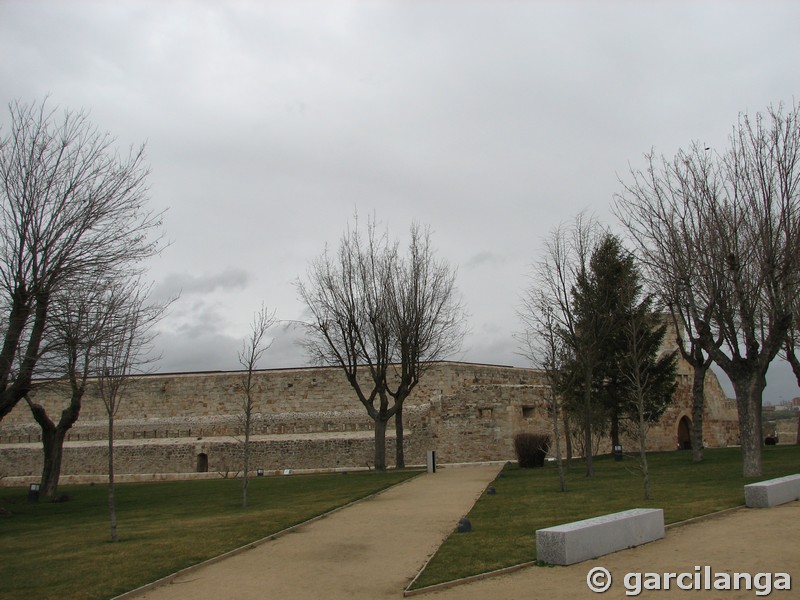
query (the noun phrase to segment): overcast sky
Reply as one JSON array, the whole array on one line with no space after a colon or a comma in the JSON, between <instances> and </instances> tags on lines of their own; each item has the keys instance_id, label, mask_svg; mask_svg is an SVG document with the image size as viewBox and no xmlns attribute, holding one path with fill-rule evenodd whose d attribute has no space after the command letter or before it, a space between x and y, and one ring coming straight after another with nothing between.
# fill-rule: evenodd
<instances>
[{"instance_id":1,"label":"overcast sky","mask_svg":"<svg viewBox=\"0 0 800 600\"><path fill-rule=\"evenodd\" d=\"M121 148L146 142L152 208L167 209L165 232L172 244L151 264L150 275L160 296L182 292L161 329L159 371L238 369L237 353L255 310L264 302L284 321L305 319L294 285L327 243L335 246L353 214L375 215L394 237L404 239L413 219L431 227L438 253L458 269L458 285L470 315L470 333L458 360L525 366L512 335L519 327L514 311L544 237L556 225L586 208L614 229L620 229L609 208L630 166L643 167L642 155L652 148L669 156L694 141L721 148L741 111L762 112L772 103L792 103L800 87L800 2L660 2L428 1L112 2L0 0L0 101L38 102L49 93L52 106L90 110L93 123L116 136ZM308 364L289 329L279 328L262 367L299 366ZM765 399L773 402L799 395L789 368L772 369Z\"/></svg>"}]
</instances>

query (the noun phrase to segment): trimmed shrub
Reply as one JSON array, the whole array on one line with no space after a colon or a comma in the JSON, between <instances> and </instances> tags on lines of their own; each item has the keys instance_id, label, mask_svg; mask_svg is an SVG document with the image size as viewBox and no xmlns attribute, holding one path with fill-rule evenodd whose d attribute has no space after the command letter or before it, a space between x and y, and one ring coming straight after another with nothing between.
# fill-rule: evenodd
<instances>
[{"instance_id":1,"label":"trimmed shrub","mask_svg":"<svg viewBox=\"0 0 800 600\"><path fill-rule=\"evenodd\" d=\"M519 433L514 436L514 446L519 466L525 468L543 467L550 444L550 440L549 435L528 433Z\"/></svg>"}]
</instances>

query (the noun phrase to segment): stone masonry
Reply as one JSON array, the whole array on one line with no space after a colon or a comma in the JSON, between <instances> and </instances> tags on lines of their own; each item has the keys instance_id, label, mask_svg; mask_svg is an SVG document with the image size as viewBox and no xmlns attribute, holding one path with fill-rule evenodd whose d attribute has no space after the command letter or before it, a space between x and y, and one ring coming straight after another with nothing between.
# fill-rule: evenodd
<instances>
[{"instance_id":1,"label":"stone masonry","mask_svg":"<svg viewBox=\"0 0 800 600\"><path fill-rule=\"evenodd\" d=\"M241 461L241 433L242 371L146 375L131 379L115 421L115 469L119 474L218 473L223 476L239 472ZM513 435L523 431L549 433L551 429L547 403L548 388L542 373L532 369L454 362L433 363L404 405L406 464L424 464L426 450L436 450L439 463L514 460ZM339 469L372 466L373 454L373 425L339 368L318 367L264 370L256 372L256 413L252 431L252 468L273 472L285 469ZM103 475L107 469L107 416L93 384L89 384L80 419L69 433L65 446L62 475ZM40 431L23 402L0 423L0 475L10 482L22 476L33 481L40 475L42 460ZM735 403L726 398L713 373L708 372L704 437L708 447L737 444L738 432ZM691 419L691 372L687 364L680 364L675 402L648 434L648 446L655 451L677 448L681 419ZM55 419L70 396L60 382L43 382L32 395ZM391 420L387 429L387 461L394 460L394 426Z\"/></svg>"}]
</instances>

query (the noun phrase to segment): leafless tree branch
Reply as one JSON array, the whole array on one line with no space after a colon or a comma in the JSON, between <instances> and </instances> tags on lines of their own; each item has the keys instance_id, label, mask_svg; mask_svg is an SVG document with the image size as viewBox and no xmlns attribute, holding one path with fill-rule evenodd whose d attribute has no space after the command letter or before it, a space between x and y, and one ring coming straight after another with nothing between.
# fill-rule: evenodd
<instances>
[{"instance_id":1,"label":"leafless tree branch","mask_svg":"<svg viewBox=\"0 0 800 600\"><path fill-rule=\"evenodd\" d=\"M315 362L341 368L361 403L375 423L375 464L377 469L385 469L385 430L387 421L394 416L398 436L396 462L397 467L404 467L402 412L403 401L411 392L430 363L445 358L459 348L464 335L465 313L455 286L455 272L446 262L436 258L432 247L430 231L412 224L407 254L401 256L398 243L389 241L387 233L378 233L374 220L368 221L365 237L360 233L357 217L354 224L345 231L335 257L326 249L322 256L311 263L306 280L298 283L299 295L311 311L312 321L306 325L308 335L305 344L308 353Z\"/></svg>"},{"instance_id":2,"label":"leafless tree branch","mask_svg":"<svg viewBox=\"0 0 800 600\"><path fill-rule=\"evenodd\" d=\"M253 376L259 361L272 344L272 340L265 340L268 331L275 322L275 311L269 311L263 304L254 316L249 335L243 342L242 349L238 355L239 362L246 371L243 388L242 416L244 436L243 445L243 473L242 504L244 509L248 504L249 472L250 458L250 441L255 404L255 384Z\"/></svg>"},{"instance_id":3,"label":"leafless tree branch","mask_svg":"<svg viewBox=\"0 0 800 600\"><path fill-rule=\"evenodd\" d=\"M131 149L127 156L121 156L114 148L115 139L100 132L89 122L87 113L66 111L60 116L45 101L37 105L10 104L11 122L7 134L0 139L0 282L3 331L0 346L0 420L28 393L41 348L53 299L64 290L104 277L114 278L122 272L134 277L141 272L141 262L159 251L162 214L147 209L146 167L143 147Z\"/></svg>"}]
</instances>

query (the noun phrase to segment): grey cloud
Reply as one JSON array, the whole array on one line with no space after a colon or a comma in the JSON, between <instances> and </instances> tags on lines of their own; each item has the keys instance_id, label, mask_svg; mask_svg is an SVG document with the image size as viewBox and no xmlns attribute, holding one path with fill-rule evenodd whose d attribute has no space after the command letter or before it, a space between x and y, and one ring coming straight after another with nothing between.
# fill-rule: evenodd
<instances>
[{"instance_id":1,"label":"grey cloud","mask_svg":"<svg viewBox=\"0 0 800 600\"><path fill-rule=\"evenodd\" d=\"M166 276L162 282L157 285L153 292L155 298L166 298L179 296L184 297L196 294L207 294L218 290L225 291L241 290L246 288L251 279L250 275L243 269L230 268L223 271L207 275L199 275L172 273Z\"/></svg>"},{"instance_id":2,"label":"grey cloud","mask_svg":"<svg viewBox=\"0 0 800 600\"><path fill-rule=\"evenodd\" d=\"M465 267L469 269L485 266L496 266L504 263L505 261L502 257L489 251L482 251L470 257L468 261L466 262Z\"/></svg>"},{"instance_id":3,"label":"grey cloud","mask_svg":"<svg viewBox=\"0 0 800 600\"><path fill-rule=\"evenodd\" d=\"M762 110L771 102L790 102L800 83L793 61L800 52L800 3L733 3L721 11L715 3L543 2L191 2L120 0L114 3L0 0L0 53L15 60L0 61L1 105L16 98L34 102L50 91L53 105L88 109L95 124L119 138L121 148L147 140L151 199L156 210L168 207L164 234L174 243L153 265L157 300L182 295L163 324L163 370L237 368L236 357L252 311L265 300L282 318L303 313L291 284L328 242L335 245L354 209L375 215L400 237L413 218L432 227L438 255L460 268L457 283L471 314L464 359L515 364L514 308L540 241L553 226L587 207L613 227L607 206L619 186L618 176L652 147L666 154L698 137L712 145L725 139L740 110ZM264 366L300 366L308 362L294 342L300 332L276 328L273 348L264 356Z\"/></svg>"},{"instance_id":4,"label":"grey cloud","mask_svg":"<svg viewBox=\"0 0 800 600\"><path fill-rule=\"evenodd\" d=\"M242 339L202 326L201 318L191 326L175 331L161 332L158 337L158 343L162 356L155 366L159 372L207 371L212 370L241 370L242 366L238 361L238 354L242 348ZM303 334L302 328L292 323L279 322L270 329L272 344L266 351L256 368L262 369L299 367L310 364L300 344ZM210 310L206 316L212 315Z\"/></svg>"},{"instance_id":5,"label":"grey cloud","mask_svg":"<svg viewBox=\"0 0 800 600\"><path fill-rule=\"evenodd\" d=\"M209 330L202 335L186 336L178 332L161 332L158 336L157 341L161 356L155 366L158 371L171 373L179 372L219 370L236 370L241 368L237 360L237 354L240 348L241 341L233 337Z\"/></svg>"},{"instance_id":6,"label":"grey cloud","mask_svg":"<svg viewBox=\"0 0 800 600\"><path fill-rule=\"evenodd\" d=\"M301 325L290 322L281 322L274 325L270 332L273 337L273 343L264 355L263 361L259 366L263 368L289 368L309 365L309 359L301 346L301 342L305 334Z\"/></svg>"}]
</instances>

